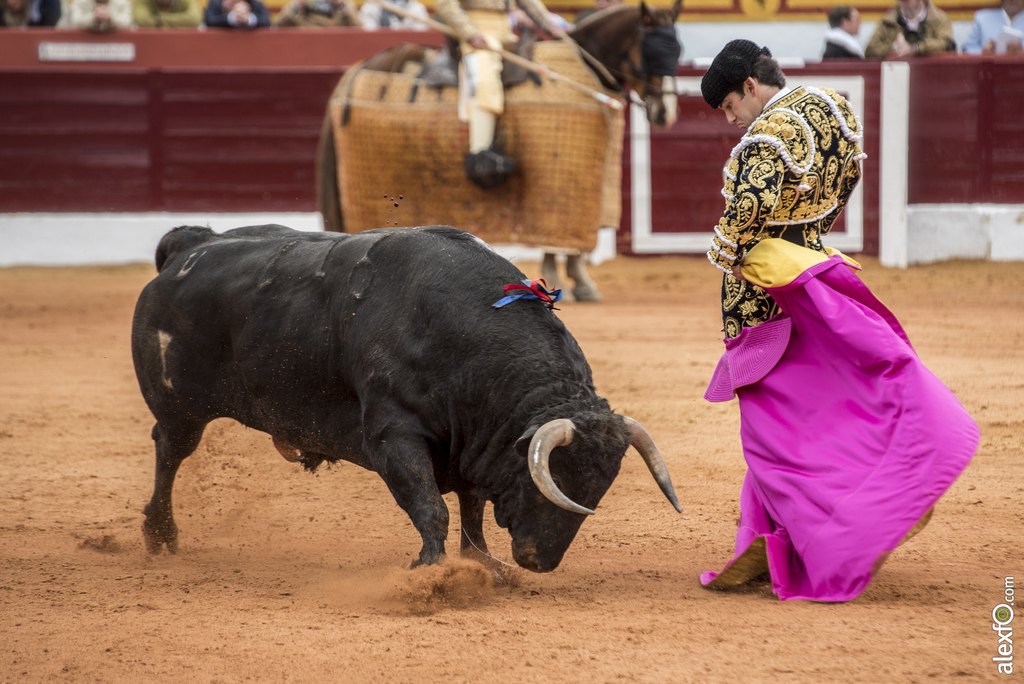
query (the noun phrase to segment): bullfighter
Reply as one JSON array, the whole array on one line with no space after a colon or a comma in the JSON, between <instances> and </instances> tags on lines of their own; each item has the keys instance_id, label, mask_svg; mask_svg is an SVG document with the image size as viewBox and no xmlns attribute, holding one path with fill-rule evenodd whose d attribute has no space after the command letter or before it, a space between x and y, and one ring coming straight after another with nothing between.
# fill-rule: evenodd
<instances>
[{"instance_id":1,"label":"bullfighter","mask_svg":"<svg viewBox=\"0 0 1024 684\"><path fill-rule=\"evenodd\" d=\"M704 397L714 402L739 397L743 450L748 469L742 488L735 557L721 573L705 572L700 579L710 589L732 589L763 576L770 578L772 591L782 599L847 601L860 595L891 551L926 525L938 500L967 465L979 444L979 429L950 390L921 363L897 319L854 274L860 265L822 243L861 177L863 129L848 102L834 90L809 87L787 88L785 77L769 50L747 40L734 40L717 55L701 83L706 102L745 132L725 168L725 213L716 228L709 260L723 272L722 303L725 350Z\"/></svg>"}]
</instances>

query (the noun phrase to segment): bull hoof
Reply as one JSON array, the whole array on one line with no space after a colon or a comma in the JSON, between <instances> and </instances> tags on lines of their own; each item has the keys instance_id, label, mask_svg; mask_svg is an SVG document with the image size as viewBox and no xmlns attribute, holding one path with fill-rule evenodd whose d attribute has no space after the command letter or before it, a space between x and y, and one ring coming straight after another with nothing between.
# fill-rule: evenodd
<instances>
[{"instance_id":1,"label":"bull hoof","mask_svg":"<svg viewBox=\"0 0 1024 684\"><path fill-rule=\"evenodd\" d=\"M178 544L176 527L171 530L158 530L151 528L145 521L142 526L144 539L147 552L152 555L156 555L160 554L165 546L170 554L177 554L179 548Z\"/></svg>"},{"instance_id":2,"label":"bull hoof","mask_svg":"<svg viewBox=\"0 0 1024 684\"><path fill-rule=\"evenodd\" d=\"M409 569L415 569L422 566L436 565L441 564L446 560L446 554L441 554L433 558L425 558L421 557L415 560L410 563Z\"/></svg>"}]
</instances>

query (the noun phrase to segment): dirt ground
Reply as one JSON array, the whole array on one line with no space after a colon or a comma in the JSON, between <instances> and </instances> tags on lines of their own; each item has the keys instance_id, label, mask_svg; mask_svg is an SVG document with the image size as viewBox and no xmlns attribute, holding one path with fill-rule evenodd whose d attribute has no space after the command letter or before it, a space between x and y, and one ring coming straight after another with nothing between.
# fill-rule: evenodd
<instances>
[{"instance_id":1,"label":"dirt ground","mask_svg":"<svg viewBox=\"0 0 1024 684\"><path fill-rule=\"evenodd\" d=\"M130 318L138 292L154 274L153 266L0 269L0 681L291 682L918 682L996 679L997 636L991 628L991 610L1003 600L1005 576L1021 575L1024 397L1024 264L954 262L894 271L866 258L863 278L901 318L925 363L954 390L982 428L982 445L971 465L939 504L929 528L895 552L863 596L845 605L779 601L764 588L733 594L708 591L697 583L700 571L719 569L731 555L743 466L736 403L710 404L700 398L721 350L717 273L703 258L619 258L592 270L606 298L601 304L566 304L558 314L578 339L592 366L598 390L616 410L643 422L664 453L685 511L675 514L633 451L627 455L621 474L556 571L542 576L519 571L499 586L477 565L454 558L442 567L408 570L421 541L378 477L348 463L310 475L280 457L267 436L226 420L214 422L178 476L175 506L182 539L179 555L147 556L139 528L153 478L152 419L135 382L129 347ZM495 556L511 563L507 533L494 525L489 506L486 533ZM448 496L453 518L448 551L458 547L457 501ZM533 263L520 265L530 276L539 275Z\"/></svg>"}]
</instances>

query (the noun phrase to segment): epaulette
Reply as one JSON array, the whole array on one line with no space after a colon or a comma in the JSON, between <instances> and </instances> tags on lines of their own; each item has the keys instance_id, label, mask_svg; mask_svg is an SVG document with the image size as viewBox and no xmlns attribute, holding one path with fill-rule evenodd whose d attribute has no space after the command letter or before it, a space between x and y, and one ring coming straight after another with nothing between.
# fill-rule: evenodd
<instances>
[{"instance_id":1,"label":"epaulette","mask_svg":"<svg viewBox=\"0 0 1024 684\"><path fill-rule=\"evenodd\" d=\"M789 170L799 177L805 174L813 167L816 151L812 132L806 121L794 111L786 108L775 108L769 110L754 122L732 152L731 157L737 160L747 146L755 144L768 144L776 149Z\"/></svg>"},{"instance_id":2,"label":"epaulette","mask_svg":"<svg viewBox=\"0 0 1024 684\"><path fill-rule=\"evenodd\" d=\"M861 160L868 156L862 151L863 139L863 131L861 122L846 99L831 88L820 89L811 87L804 87L806 91L823 99L828 105L839 126L844 138L854 144L856 153L852 159Z\"/></svg>"}]
</instances>

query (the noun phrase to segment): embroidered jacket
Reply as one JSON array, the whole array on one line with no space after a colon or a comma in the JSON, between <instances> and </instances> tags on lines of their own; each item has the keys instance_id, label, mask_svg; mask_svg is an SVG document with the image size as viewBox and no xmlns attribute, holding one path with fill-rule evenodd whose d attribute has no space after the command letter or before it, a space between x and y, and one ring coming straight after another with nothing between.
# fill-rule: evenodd
<instances>
[{"instance_id":1,"label":"embroidered jacket","mask_svg":"<svg viewBox=\"0 0 1024 684\"><path fill-rule=\"evenodd\" d=\"M779 309L768 293L753 284L733 278L731 271L747 251L764 238L782 238L817 251L825 251L819 237L827 234L859 181L862 133L861 124L844 98L832 90L804 87L795 89L768 105L733 150L724 171L725 212L716 227L709 259L724 272L722 298L724 331L727 338L736 337L743 328L759 324L779 313Z\"/></svg>"}]
</instances>

